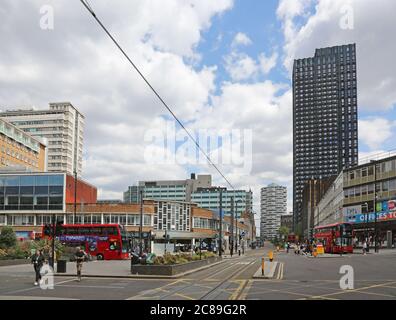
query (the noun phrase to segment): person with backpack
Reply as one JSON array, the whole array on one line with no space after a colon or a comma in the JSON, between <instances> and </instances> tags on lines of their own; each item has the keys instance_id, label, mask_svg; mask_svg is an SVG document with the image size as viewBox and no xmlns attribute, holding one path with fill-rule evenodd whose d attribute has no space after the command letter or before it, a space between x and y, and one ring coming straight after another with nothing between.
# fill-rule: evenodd
<instances>
[{"instance_id":1,"label":"person with backpack","mask_svg":"<svg viewBox=\"0 0 396 320\"><path fill-rule=\"evenodd\" d=\"M77 247L76 250L75 256L77 269L77 279L79 282L81 281L82 267L84 261L87 260L88 256L85 252L81 247Z\"/></svg>"}]
</instances>

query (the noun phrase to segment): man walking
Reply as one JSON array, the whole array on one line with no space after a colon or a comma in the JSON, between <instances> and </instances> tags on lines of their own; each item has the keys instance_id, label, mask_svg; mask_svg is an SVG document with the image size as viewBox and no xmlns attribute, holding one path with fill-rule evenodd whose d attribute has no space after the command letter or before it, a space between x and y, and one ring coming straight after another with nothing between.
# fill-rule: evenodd
<instances>
[{"instance_id":1,"label":"man walking","mask_svg":"<svg viewBox=\"0 0 396 320\"><path fill-rule=\"evenodd\" d=\"M39 283L39 280L41 283L41 276L40 271L45 261L44 257L41 250L36 250L36 252L32 255L31 260L32 263L34 267L35 273L35 280L34 284L36 287Z\"/></svg>"},{"instance_id":2,"label":"man walking","mask_svg":"<svg viewBox=\"0 0 396 320\"><path fill-rule=\"evenodd\" d=\"M366 255L367 251L367 242L368 241L364 240L363 245L363 254Z\"/></svg>"},{"instance_id":3,"label":"man walking","mask_svg":"<svg viewBox=\"0 0 396 320\"><path fill-rule=\"evenodd\" d=\"M77 269L77 279L80 283L81 280L82 266L83 263L87 258L88 257L84 250L81 249L83 248L77 247L75 256Z\"/></svg>"}]
</instances>

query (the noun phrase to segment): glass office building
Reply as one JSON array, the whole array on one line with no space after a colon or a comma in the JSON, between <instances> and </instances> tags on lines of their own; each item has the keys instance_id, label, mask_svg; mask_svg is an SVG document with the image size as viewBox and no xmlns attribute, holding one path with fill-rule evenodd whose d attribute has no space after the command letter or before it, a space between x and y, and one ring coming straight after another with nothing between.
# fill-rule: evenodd
<instances>
[{"instance_id":1,"label":"glass office building","mask_svg":"<svg viewBox=\"0 0 396 320\"><path fill-rule=\"evenodd\" d=\"M64 198L65 174L39 174L37 175L0 175L0 211L63 211L64 207Z\"/></svg>"},{"instance_id":2,"label":"glass office building","mask_svg":"<svg viewBox=\"0 0 396 320\"><path fill-rule=\"evenodd\" d=\"M251 213L253 204L252 205L253 196L251 191L239 190L227 190L222 192L222 207L225 215L231 215L233 206L237 217L241 217L244 212L248 212ZM191 202L196 203L199 207L213 211L218 213L220 205L220 192L215 188L199 188L196 192L192 193L191 198ZM232 205L232 198L234 199L234 203Z\"/></svg>"}]
</instances>

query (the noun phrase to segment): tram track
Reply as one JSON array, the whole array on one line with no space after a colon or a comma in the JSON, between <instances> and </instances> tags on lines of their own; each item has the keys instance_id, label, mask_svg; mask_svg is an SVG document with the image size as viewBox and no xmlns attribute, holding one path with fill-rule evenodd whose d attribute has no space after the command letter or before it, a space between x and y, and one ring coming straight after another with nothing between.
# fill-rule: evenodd
<instances>
[{"instance_id":1,"label":"tram track","mask_svg":"<svg viewBox=\"0 0 396 320\"><path fill-rule=\"evenodd\" d=\"M239 268L233 272L227 277L219 282L215 287L207 292L202 296L197 300L204 300L209 297L212 293L216 292L220 287L232 279L236 277L252 265L258 261L254 259L247 264L241 266L243 267ZM212 297L214 298L218 297L216 296L217 297Z\"/></svg>"}]
</instances>

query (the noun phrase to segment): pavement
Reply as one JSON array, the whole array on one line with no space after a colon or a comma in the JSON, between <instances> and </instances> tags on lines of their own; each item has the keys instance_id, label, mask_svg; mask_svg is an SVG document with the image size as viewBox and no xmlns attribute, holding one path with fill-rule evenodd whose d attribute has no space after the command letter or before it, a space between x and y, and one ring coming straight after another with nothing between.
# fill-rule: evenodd
<instances>
[{"instance_id":1,"label":"pavement","mask_svg":"<svg viewBox=\"0 0 396 320\"><path fill-rule=\"evenodd\" d=\"M275 261L271 262L267 260L264 264L264 270L262 270L262 266L259 267L259 268L253 276L254 279L272 279L274 276L276 269L278 265L278 262Z\"/></svg>"},{"instance_id":2,"label":"pavement","mask_svg":"<svg viewBox=\"0 0 396 320\"><path fill-rule=\"evenodd\" d=\"M84 266L83 274L87 274L95 269L100 270L104 277L84 277L80 283L75 278L60 275L54 278L55 285L54 289L43 290L38 287L33 286L34 274L32 266L26 265L7 267L0 267L0 299L69 299L122 300L126 299L137 300L283 300L335 300L339 299L352 300L356 299L363 300L396 300L396 274L393 269L396 264L396 250L383 250L378 254L361 255L361 254L345 255L329 259L314 259L292 253L279 252L274 254L275 266L272 279L256 279L252 277L261 266L261 257L267 257L270 247L247 251L244 256L224 259L222 263L183 276L177 279L150 279L114 278L113 273L129 273L129 261L106 261L90 262ZM350 266L353 271L353 289L343 291L340 287L340 280L344 275L339 272L342 266ZM68 269L73 270L73 263Z\"/></svg>"}]
</instances>

